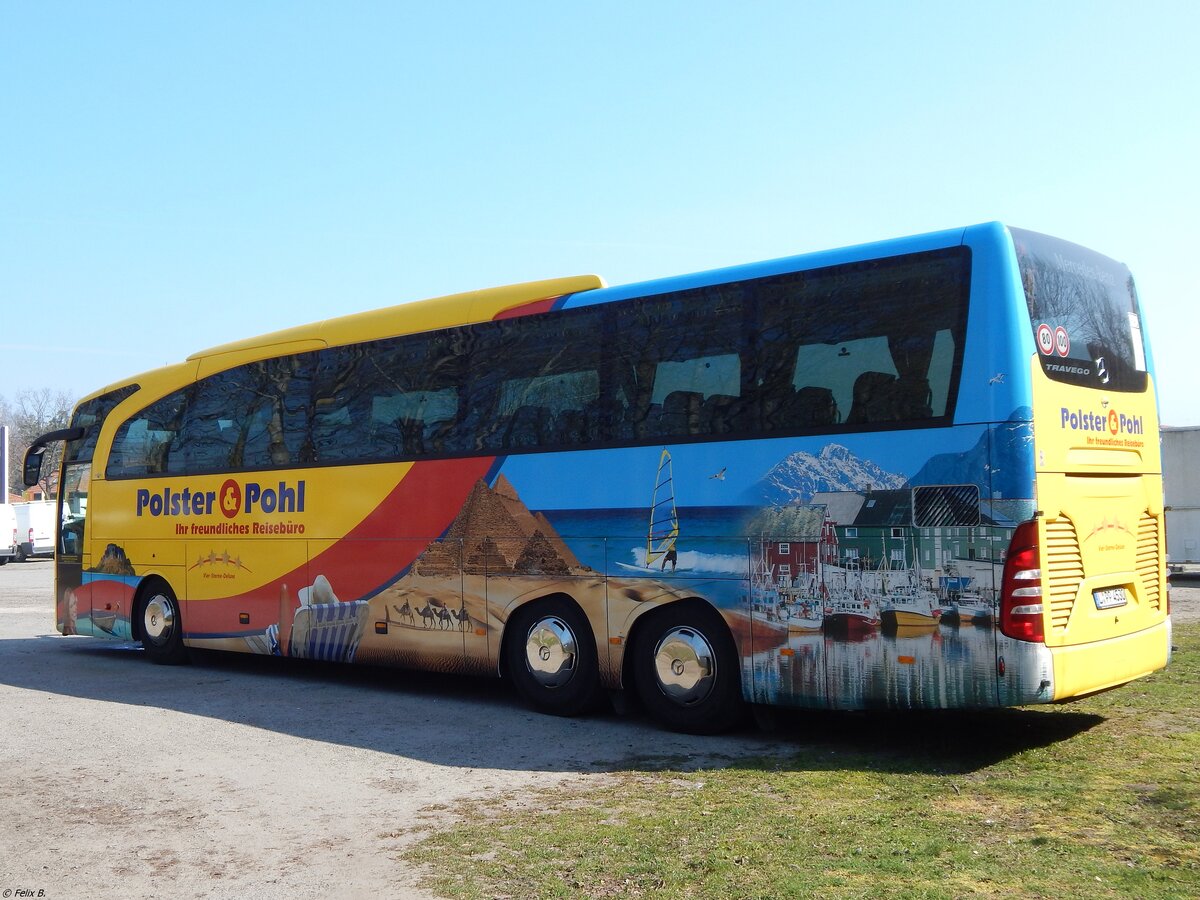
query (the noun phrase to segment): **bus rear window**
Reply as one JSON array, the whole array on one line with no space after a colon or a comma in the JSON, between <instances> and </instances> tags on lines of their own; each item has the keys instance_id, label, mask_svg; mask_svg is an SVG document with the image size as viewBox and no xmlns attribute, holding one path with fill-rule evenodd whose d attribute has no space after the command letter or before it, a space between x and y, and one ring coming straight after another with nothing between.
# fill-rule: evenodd
<instances>
[{"instance_id":1,"label":"bus rear window","mask_svg":"<svg viewBox=\"0 0 1200 900\"><path fill-rule=\"evenodd\" d=\"M1139 309L1133 278L1126 265L1072 243L1033 232L1011 228L1040 362L1047 375L1057 381L1117 391L1138 392L1145 390L1147 368Z\"/></svg>"}]
</instances>

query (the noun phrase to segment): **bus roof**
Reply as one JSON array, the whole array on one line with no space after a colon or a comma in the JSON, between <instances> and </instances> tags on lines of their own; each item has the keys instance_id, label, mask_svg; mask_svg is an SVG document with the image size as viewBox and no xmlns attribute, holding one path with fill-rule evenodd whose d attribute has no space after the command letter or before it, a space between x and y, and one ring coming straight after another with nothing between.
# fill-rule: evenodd
<instances>
[{"instance_id":1,"label":"bus roof","mask_svg":"<svg viewBox=\"0 0 1200 900\"><path fill-rule=\"evenodd\" d=\"M816 251L792 256L619 285L610 287L600 275L590 274L527 282L408 302L384 308L349 314L254 336L191 353L184 362L172 364L116 382L81 398L85 400L152 375L156 381L176 367L187 367L187 378L200 378L233 364L229 357L242 354L252 358L268 348L279 354L297 353L372 338L383 338L493 319L508 310L543 299L567 297L567 306L579 306L663 293L844 263L904 254L962 243L968 232L978 229L1003 229L999 222Z\"/></svg>"},{"instance_id":2,"label":"bus roof","mask_svg":"<svg viewBox=\"0 0 1200 900\"><path fill-rule=\"evenodd\" d=\"M199 351L188 356L188 362L241 351L289 344L288 353L363 340L366 333L373 338L382 338L490 319L509 309L533 302L605 287L607 283L599 275L589 274L529 282L444 296L346 315L248 338Z\"/></svg>"},{"instance_id":3,"label":"bus roof","mask_svg":"<svg viewBox=\"0 0 1200 900\"><path fill-rule=\"evenodd\" d=\"M609 287L588 294L577 302L569 301L567 306L579 306L716 285L734 281L765 277L847 263L877 259L960 245L969 230L1002 227L998 222L984 225L953 229L817 251L796 255Z\"/></svg>"}]
</instances>

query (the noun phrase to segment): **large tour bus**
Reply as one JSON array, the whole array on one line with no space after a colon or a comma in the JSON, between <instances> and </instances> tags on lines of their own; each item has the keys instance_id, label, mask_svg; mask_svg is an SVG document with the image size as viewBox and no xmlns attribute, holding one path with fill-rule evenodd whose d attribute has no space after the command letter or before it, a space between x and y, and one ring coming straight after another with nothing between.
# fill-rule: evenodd
<instances>
[{"instance_id":1,"label":"large tour bus","mask_svg":"<svg viewBox=\"0 0 1200 900\"><path fill-rule=\"evenodd\" d=\"M606 691L625 690L665 727L705 733L730 727L748 704L827 708L994 707L1068 700L1125 683L1166 666L1171 644L1164 547L1162 483L1152 363L1133 282L1126 266L1072 243L995 223L618 287L591 275L497 288L340 317L214 348L98 391L79 402L69 429L39 438L26 457L26 481L37 477L46 447L62 440L56 594L59 631L140 642L150 660L176 664L194 647L502 676L536 709L567 716L590 710Z\"/></svg>"}]
</instances>

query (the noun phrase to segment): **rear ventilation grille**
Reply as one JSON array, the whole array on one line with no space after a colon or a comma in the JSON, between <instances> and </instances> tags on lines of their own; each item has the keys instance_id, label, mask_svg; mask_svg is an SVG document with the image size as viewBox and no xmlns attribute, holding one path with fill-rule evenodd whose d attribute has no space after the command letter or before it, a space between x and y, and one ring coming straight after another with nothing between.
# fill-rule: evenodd
<instances>
[{"instance_id":1,"label":"rear ventilation grille","mask_svg":"<svg viewBox=\"0 0 1200 900\"><path fill-rule=\"evenodd\" d=\"M1042 583L1047 585L1050 608L1052 630L1061 632L1067 628L1084 573L1078 537L1073 523L1067 518L1046 521L1046 534L1047 542Z\"/></svg>"},{"instance_id":2,"label":"rear ventilation grille","mask_svg":"<svg viewBox=\"0 0 1200 900\"><path fill-rule=\"evenodd\" d=\"M1142 587L1142 597L1150 608L1157 610L1161 609L1161 573L1160 519L1145 511L1139 520L1137 554L1137 571Z\"/></svg>"}]
</instances>

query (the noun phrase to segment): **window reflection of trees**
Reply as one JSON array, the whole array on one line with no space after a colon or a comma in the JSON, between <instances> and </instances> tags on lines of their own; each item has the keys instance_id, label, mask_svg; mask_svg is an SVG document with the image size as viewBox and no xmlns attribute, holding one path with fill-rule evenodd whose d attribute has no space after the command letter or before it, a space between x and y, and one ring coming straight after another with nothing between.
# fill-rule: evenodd
<instances>
[{"instance_id":1,"label":"window reflection of trees","mask_svg":"<svg viewBox=\"0 0 1200 900\"><path fill-rule=\"evenodd\" d=\"M848 428L920 425L949 415L963 345L970 266L968 250L953 249L723 284L568 310L421 333L253 362L210 376L141 414L141 433L126 424L117 439L127 456L162 457L141 470L150 473L182 471L182 448L188 472L211 472L664 441L831 431ZM1070 303L1063 284L1056 302ZM117 477L139 472L114 468Z\"/></svg>"},{"instance_id":2,"label":"window reflection of trees","mask_svg":"<svg viewBox=\"0 0 1200 900\"><path fill-rule=\"evenodd\" d=\"M72 427L84 428L84 435L81 439L67 443L64 450L66 462L84 461L92 459L100 431L107 417L117 405L134 394L140 388L136 383L122 387L81 404L77 407L71 422Z\"/></svg>"},{"instance_id":3,"label":"window reflection of trees","mask_svg":"<svg viewBox=\"0 0 1200 900\"><path fill-rule=\"evenodd\" d=\"M182 391L163 398L124 423L118 430L109 459L109 471L125 477L158 474L181 474L188 470L181 438L183 418L186 407L186 394Z\"/></svg>"},{"instance_id":4,"label":"window reflection of trees","mask_svg":"<svg viewBox=\"0 0 1200 900\"><path fill-rule=\"evenodd\" d=\"M1027 299L1033 329L1045 323L1053 328L1062 327L1067 331L1070 343L1068 358L1080 362L1088 374L1047 369L1051 377L1096 384L1102 376L1107 378L1106 386L1112 389L1140 390L1144 385L1143 366L1139 365L1140 349L1133 345L1139 338L1131 325L1131 314L1137 314L1136 295L1131 274L1123 266L1057 239L1018 231L1016 243L1023 285ZM1112 279L1112 284L1083 273L1091 269ZM1044 365L1053 366L1058 353L1042 354Z\"/></svg>"},{"instance_id":5,"label":"window reflection of trees","mask_svg":"<svg viewBox=\"0 0 1200 900\"><path fill-rule=\"evenodd\" d=\"M302 459L301 449L307 436L305 406L307 385L311 378L311 354L301 354L270 359L235 368L199 381L190 400L187 416L189 470L207 470L280 467L296 464Z\"/></svg>"}]
</instances>

